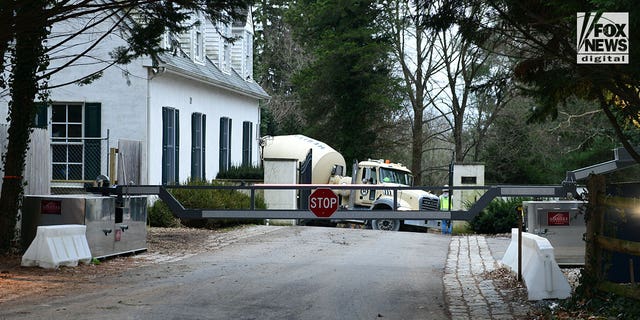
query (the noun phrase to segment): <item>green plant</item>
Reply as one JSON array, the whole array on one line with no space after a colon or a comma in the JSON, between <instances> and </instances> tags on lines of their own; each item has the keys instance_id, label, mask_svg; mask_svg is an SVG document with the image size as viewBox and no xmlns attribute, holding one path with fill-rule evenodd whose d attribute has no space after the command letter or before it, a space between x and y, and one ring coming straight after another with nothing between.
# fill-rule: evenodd
<instances>
[{"instance_id":1,"label":"green plant","mask_svg":"<svg viewBox=\"0 0 640 320\"><path fill-rule=\"evenodd\" d=\"M492 201L488 206L469 222L470 227L474 232L482 234L491 234L506 233L510 232L511 228L517 227L518 219L518 214L516 210L516 207L522 204L523 198L511 198L503 199L499 198Z\"/></svg>"},{"instance_id":2,"label":"green plant","mask_svg":"<svg viewBox=\"0 0 640 320\"><path fill-rule=\"evenodd\" d=\"M227 170L221 171L216 175L216 179L233 179L240 180L244 179L249 180L262 180L264 176L264 172L262 166L232 166Z\"/></svg>"},{"instance_id":3,"label":"green plant","mask_svg":"<svg viewBox=\"0 0 640 320\"><path fill-rule=\"evenodd\" d=\"M172 194L185 208L198 209L249 209L251 205L251 200L248 195L238 190L232 189L215 189L206 187L223 186L223 184L218 182L209 182L198 180L189 180L184 185L191 186L195 188L174 188L169 190ZM180 220L175 218L164 202L157 200L149 211L150 223L153 227L155 222L159 226L176 226L181 224L189 227L208 228L216 228L232 226L242 224L262 224L262 219L202 219ZM266 205L262 196L256 196L255 203L255 209L266 209Z\"/></svg>"},{"instance_id":4,"label":"green plant","mask_svg":"<svg viewBox=\"0 0 640 320\"><path fill-rule=\"evenodd\" d=\"M148 208L148 217L149 225L153 227L177 227L181 226L180 220L173 215L167 206L163 201L159 200L153 203L153 205Z\"/></svg>"}]
</instances>

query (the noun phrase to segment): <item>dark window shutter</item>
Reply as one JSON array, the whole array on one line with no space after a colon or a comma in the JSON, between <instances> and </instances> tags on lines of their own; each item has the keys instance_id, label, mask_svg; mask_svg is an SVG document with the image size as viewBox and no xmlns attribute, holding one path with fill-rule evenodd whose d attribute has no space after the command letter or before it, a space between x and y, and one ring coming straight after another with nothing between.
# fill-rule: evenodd
<instances>
[{"instance_id":1,"label":"dark window shutter","mask_svg":"<svg viewBox=\"0 0 640 320\"><path fill-rule=\"evenodd\" d=\"M206 165L206 147L205 149L206 143L206 115L203 114L201 118L201 132L202 136L201 141L201 168L202 178L206 180L206 170L205 172Z\"/></svg>"},{"instance_id":2,"label":"dark window shutter","mask_svg":"<svg viewBox=\"0 0 640 320\"><path fill-rule=\"evenodd\" d=\"M175 109L175 169L174 183L179 185L179 146L180 136L179 115L179 110Z\"/></svg>"},{"instance_id":3,"label":"dark window shutter","mask_svg":"<svg viewBox=\"0 0 640 320\"><path fill-rule=\"evenodd\" d=\"M168 122L168 116L169 112L167 108L163 106L162 111L162 167L162 184L165 185L167 184L167 154L168 134L167 130Z\"/></svg>"},{"instance_id":4,"label":"dark window shutter","mask_svg":"<svg viewBox=\"0 0 640 320\"><path fill-rule=\"evenodd\" d=\"M191 179L200 178L198 170L198 164L196 160L198 156L197 151L196 145L197 141L197 135L198 133L196 129L198 125L198 121L199 115L198 113L192 113L191 122L191 140L192 144L191 153Z\"/></svg>"},{"instance_id":5,"label":"dark window shutter","mask_svg":"<svg viewBox=\"0 0 640 320\"><path fill-rule=\"evenodd\" d=\"M100 175L101 165L101 139L90 139L84 141L84 180L93 180ZM101 103L85 103L84 132L85 130L84 138L99 138L101 135Z\"/></svg>"},{"instance_id":6,"label":"dark window shutter","mask_svg":"<svg viewBox=\"0 0 640 320\"><path fill-rule=\"evenodd\" d=\"M220 118L220 129L219 140L220 138L219 145L219 171L225 171L226 148L227 148L226 144L227 140L226 131L226 123L227 118L222 117L224 118Z\"/></svg>"},{"instance_id":7,"label":"dark window shutter","mask_svg":"<svg viewBox=\"0 0 640 320\"><path fill-rule=\"evenodd\" d=\"M228 170L231 166L231 161L232 133L232 119L228 117L227 133L228 132L227 152L227 168Z\"/></svg>"},{"instance_id":8,"label":"dark window shutter","mask_svg":"<svg viewBox=\"0 0 640 320\"><path fill-rule=\"evenodd\" d=\"M242 155L242 166L250 166L252 159L251 155L252 147L252 132L253 124L248 121L243 121L243 132Z\"/></svg>"},{"instance_id":9,"label":"dark window shutter","mask_svg":"<svg viewBox=\"0 0 640 320\"><path fill-rule=\"evenodd\" d=\"M36 114L34 120L33 127L38 128L45 128L45 130L48 126L48 107L45 103L41 102L39 102L35 104Z\"/></svg>"}]
</instances>

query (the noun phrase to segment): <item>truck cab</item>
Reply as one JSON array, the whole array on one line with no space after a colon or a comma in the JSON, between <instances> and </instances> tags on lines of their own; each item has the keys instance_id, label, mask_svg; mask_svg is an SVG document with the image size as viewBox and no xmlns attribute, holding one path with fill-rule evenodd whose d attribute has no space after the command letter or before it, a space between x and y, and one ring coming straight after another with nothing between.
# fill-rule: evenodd
<instances>
[{"instance_id":1,"label":"truck cab","mask_svg":"<svg viewBox=\"0 0 640 320\"><path fill-rule=\"evenodd\" d=\"M356 183L369 184L378 186L382 185L395 186L413 186L413 176L410 170L401 164L382 160L370 160L358 162L356 175L354 175ZM438 210L439 206L439 200L437 196L422 190L398 190L397 197L396 210ZM373 210L391 210L394 205L393 192L390 190L361 189L355 192L354 208L369 208ZM403 223L406 224L426 227L426 221L420 220L408 220L402 221L395 219L382 219L370 221L372 229L397 231Z\"/></svg>"}]
</instances>

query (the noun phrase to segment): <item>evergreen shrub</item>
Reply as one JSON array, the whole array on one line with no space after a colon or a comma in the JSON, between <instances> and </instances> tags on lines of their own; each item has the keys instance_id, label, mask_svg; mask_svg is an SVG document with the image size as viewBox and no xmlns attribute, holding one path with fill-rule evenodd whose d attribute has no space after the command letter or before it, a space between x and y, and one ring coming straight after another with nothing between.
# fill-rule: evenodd
<instances>
[{"instance_id":1,"label":"evergreen shrub","mask_svg":"<svg viewBox=\"0 0 640 320\"><path fill-rule=\"evenodd\" d=\"M238 190L230 189L222 189L200 188L210 186L221 186L224 184L217 182L208 182L200 180L188 180L184 185L198 187L193 189L187 188L181 188L169 189L169 191L185 208L194 209L249 209L251 204L250 196ZM263 224L263 219L199 219L183 220L177 219L180 224L190 227L207 228L214 229L212 228L226 227L244 224ZM174 220L170 219L173 215L167 206L163 201L157 200L149 210L149 219L151 226L167 227L176 226ZM266 209L266 205L262 196L257 195L255 202L255 209Z\"/></svg>"},{"instance_id":2,"label":"evergreen shrub","mask_svg":"<svg viewBox=\"0 0 640 320\"><path fill-rule=\"evenodd\" d=\"M499 198L493 200L491 203L469 222L470 227L475 233L484 234L489 234L510 233L512 228L516 228L518 224L518 214L516 210L517 207L522 205L522 201L528 200L524 198L511 198L503 199Z\"/></svg>"}]
</instances>

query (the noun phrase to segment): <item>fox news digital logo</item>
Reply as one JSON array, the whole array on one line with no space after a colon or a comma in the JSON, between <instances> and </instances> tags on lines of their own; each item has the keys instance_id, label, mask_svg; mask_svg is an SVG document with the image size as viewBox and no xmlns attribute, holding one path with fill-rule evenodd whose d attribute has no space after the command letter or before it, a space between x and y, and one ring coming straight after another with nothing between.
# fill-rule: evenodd
<instances>
[{"instance_id":1,"label":"fox news digital logo","mask_svg":"<svg viewBox=\"0 0 640 320\"><path fill-rule=\"evenodd\" d=\"M603 13L577 12L577 64L629 64L629 34L628 13L624 12L605 12Z\"/></svg>"}]
</instances>

